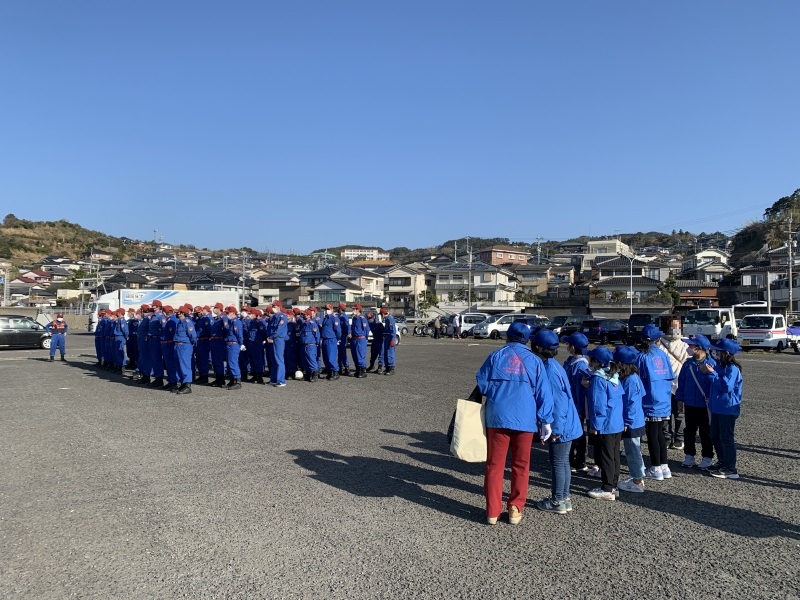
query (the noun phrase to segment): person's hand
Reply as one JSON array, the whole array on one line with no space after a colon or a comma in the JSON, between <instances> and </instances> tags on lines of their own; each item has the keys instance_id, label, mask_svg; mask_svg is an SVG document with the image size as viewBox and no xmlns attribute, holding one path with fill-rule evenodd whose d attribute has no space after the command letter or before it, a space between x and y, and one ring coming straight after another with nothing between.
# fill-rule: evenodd
<instances>
[{"instance_id":1,"label":"person's hand","mask_svg":"<svg viewBox=\"0 0 800 600\"><path fill-rule=\"evenodd\" d=\"M539 433L542 444L551 437L552 433L552 429L551 425L546 423L542 423L539 428Z\"/></svg>"},{"instance_id":2,"label":"person's hand","mask_svg":"<svg viewBox=\"0 0 800 600\"><path fill-rule=\"evenodd\" d=\"M594 429L590 429L589 432L592 435L598 435L599 433L599 431Z\"/></svg>"},{"instance_id":3,"label":"person's hand","mask_svg":"<svg viewBox=\"0 0 800 600\"><path fill-rule=\"evenodd\" d=\"M390 341L390 347L394 347L395 345L395 341L396 340L392 339Z\"/></svg>"},{"instance_id":4,"label":"person's hand","mask_svg":"<svg viewBox=\"0 0 800 600\"><path fill-rule=\"evenodd\" d=\"M583 387L588 389L590 386L590 380L585 378L581 380L581 384Z\"/></svg>"},{"instance_id":5,"label":"person's hand","mask_svg":"<svg viewBox=\"0 0 800 600\"><path fill-rule=\"evenodd\" d=\"M268 338L267 341L267 343L272 344L274 343L274 340L270 338Z\"/></svg>"},{"instance_id":6,"label":"person's hand","mask_svg":"<svg viewBox=\"0 0 800 600\"><path fill-rule=\"evenodd\" d=\"M714 372L714 368L707 362L706 362L701 365L699 370L700 370L705 373L709 373Z\"/></svg>"},{"instance_id":7,"label":"person's hand","mask_svg":"<svg viewBox=\"0 0 800 600\"><path fill-rule=\"evenodd\" d=\"M241 345L240 347L240 351L246 351L246 347L245 345Z\"/></svg>"},{"instance_id":8,"label":"person's hand","mask_svg":"<svg viewBox=\"0 0 800 600\"><path fill-rule=\"evenodd\" d=\"M628 430L629 429L627 425L625 426L624 427L624 432L627 432Z\"/></svg>"}]
</instances>

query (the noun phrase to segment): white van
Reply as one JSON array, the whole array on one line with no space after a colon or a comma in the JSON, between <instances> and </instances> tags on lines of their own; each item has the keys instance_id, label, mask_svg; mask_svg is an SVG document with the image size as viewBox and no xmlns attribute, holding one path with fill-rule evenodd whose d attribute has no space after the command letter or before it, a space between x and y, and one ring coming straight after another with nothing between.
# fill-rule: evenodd
<instances>
[{"instance_id":1,"label":"white van","mask_svg":"<svg viewBox=\"0 0 800 600\"><path fill-rule=\"evenodd\" d=\"M537 315L520 313L511 313L502 315L495 315L474 326L471 331L471 335L480 339L486 338L497 339L504 337L511 324L517 321L524 322L532 327L545 324L543 318Z\"/></svg>"},{"instance_id":2,"label":"white van","mask_svg":"<svg viewBox=\"0 0 800 600\"><path fill-rule=\"evenodd\" d=\"M783 315L769 314L752 314L744 317L741 321L738 333L738 341L745 352L753 348L758 348L780 352L789 345L786 323Z\"/></svg>"},{"instance_id":3,"label":"white van","mask_svg":"<svg viewBox=\"0 0 800 600\"><path fill-rule=\"evenodd\" d=\"M461 328L461 333L462 337L466 337L470 336L474 326L486 320L490 315L487 313L480 313L476 312L474 313L461 313L459 316ZM452 327L452 319L449 325L449 327ZM451 333L448 327L448 335Z\"/></svg>"}]
</instances>

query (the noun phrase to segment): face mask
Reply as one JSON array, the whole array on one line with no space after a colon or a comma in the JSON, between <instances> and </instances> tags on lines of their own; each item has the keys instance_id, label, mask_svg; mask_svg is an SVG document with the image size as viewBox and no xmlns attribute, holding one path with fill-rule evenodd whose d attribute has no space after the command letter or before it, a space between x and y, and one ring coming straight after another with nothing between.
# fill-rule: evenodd
<instances>
[{"instance_id":1,"label":"face mask","mask_svg":"<svg viewBox=\"0 0 800 600\"><path fill-rule=\"evenodd\" d=\"M326 314L328 315L332 315L333 311L331 310L326 310Z\"/></svg>"},{"instance_id":2,"label":"face mask","mask_svg":"<svg viewBox=\"0 0 800 600\"><path fill-rule=\"evenodd\" d=\"M59 322L62 322L63 320L63 318L57 318L58 323Z\"/></svg>"}]
</instances>

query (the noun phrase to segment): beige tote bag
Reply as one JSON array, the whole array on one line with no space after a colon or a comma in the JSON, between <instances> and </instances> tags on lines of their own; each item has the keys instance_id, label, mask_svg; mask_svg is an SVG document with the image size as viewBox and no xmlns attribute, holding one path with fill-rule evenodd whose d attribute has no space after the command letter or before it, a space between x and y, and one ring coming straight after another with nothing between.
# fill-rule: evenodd
<instances>
[{"instance_id":1,"label":"beige tote bag","mask_svg":"<svg viewBox=\"0 0 800 600\"><path fill-rule=\"evenodd\" d=\"M485 429L485 405L475 402L458 398L455 414L453 434L450 450L454 456L467 462L485 462L487 458L487 441Z\"/></svg>"}]
</instances>

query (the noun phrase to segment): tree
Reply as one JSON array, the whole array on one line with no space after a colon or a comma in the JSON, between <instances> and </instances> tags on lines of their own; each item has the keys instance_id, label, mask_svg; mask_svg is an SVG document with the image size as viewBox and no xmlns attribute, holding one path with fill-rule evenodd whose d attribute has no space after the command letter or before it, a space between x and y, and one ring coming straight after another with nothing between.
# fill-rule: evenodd
<instances>
[{"instance_id":1,"label":"tree","mask_svg":"<svg viewBox=\"0 0 800 600\"><path fill-rule=\"evenodd\" d=\"M432 307L438 307L438 297L434 293L429 290L424 291L419 293L418 309L423 317L427 317L427 310Z\"/></svg>"}]
</instances>

